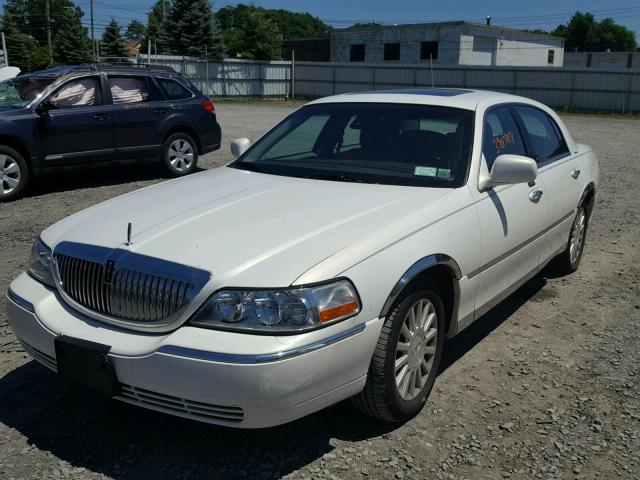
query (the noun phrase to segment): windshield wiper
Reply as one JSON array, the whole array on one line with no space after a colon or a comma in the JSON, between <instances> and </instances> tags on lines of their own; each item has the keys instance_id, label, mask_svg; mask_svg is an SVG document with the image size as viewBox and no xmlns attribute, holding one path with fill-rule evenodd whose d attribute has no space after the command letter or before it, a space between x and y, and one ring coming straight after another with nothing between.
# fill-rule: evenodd
<instances>
[{"instance_id":1,"label":"windshield wiper","mask_svg":"<svg viewBox=\"0 0 640 480\"><path fill-rule=\"evenodd\" d=\"M268 173L267 170L259 166L254 163L244 162L238 162L240 163L235 163L229 166L231 166L231 167L243 170L259 173Z\"/></svg>"},{"instance_id":2,"label":"windshield wiper","mask_svg":"<svg viewBox=\"0 0 640 480\"><path fill-rule=\"evenodd\" d=\"M367 183L363 180L352 176L347 175L332 173L331 174L327 173L328 174L321 174L305 175L303 178L315 179L320 180L337 181L341 182L362 183Z\"/></svg>"}]
</instances>

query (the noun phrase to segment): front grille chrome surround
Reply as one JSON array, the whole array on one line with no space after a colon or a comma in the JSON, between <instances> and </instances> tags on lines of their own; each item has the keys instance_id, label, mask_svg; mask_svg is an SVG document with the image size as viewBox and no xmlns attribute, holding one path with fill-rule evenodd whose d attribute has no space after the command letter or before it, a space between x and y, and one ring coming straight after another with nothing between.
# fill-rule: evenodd
<instances>
[{"instance_id":1,"label":"front grille chrome surround","mask_svg":"<svg viewBox=\"0 0 640 480\"><path fill-rule=\"evenodd\" d=\"M95 319L140 329L155 329L173 325L202 290L211 277L208 272L120 249L112 249L68 242L64 242L56 246L53 255L53 273L59 293L70 306Z\"/></svg>"}]
</instances>

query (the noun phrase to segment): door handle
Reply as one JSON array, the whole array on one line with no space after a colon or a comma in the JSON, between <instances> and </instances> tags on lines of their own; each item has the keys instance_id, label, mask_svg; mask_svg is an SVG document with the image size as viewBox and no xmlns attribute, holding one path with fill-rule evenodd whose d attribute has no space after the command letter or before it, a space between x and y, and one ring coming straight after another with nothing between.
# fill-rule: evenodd
<instances>
[{"instance_id":1,"label":"door handle","mask_svg":"<svg viewBox=\"0 0 640 480\"><path fill-rule=\"evenodd\" d=\"M156 108L154 111L155 114L163 115L167 115L169 113L167 109L163 108Z\"/></svg>"},{"instance_id":2,"label":"door handle","mask_svg":"<svg viewBox=\"0 0 640 480\"><path fill-rule=\"evenodd\" d=\"M534 203L538 203L542 197L544 191L540 190L534 190L529 193L529 200Z\"/></svg>"},{"instance_id":3,"label":"door handle","mask_svg":"<svg viewBox=\"0 0 640 480\"><path fill-rule=\"evenodd\" d=\"M577 179L579 176L581 172L579 169L572 169L571 172L571 176L573 179Z\"/></svg>"},{"instance_id":4,"label":"door handle","mask_svg":"<svg viewBox=\"0 0 640 480\"><path fill-rule=\"evenodd\" d=\"M110 118L109 117L107 114L101 113L99 113L94 115L94 119L98 120L99 121L104 121Z\"/></svg>"}]
</instances>

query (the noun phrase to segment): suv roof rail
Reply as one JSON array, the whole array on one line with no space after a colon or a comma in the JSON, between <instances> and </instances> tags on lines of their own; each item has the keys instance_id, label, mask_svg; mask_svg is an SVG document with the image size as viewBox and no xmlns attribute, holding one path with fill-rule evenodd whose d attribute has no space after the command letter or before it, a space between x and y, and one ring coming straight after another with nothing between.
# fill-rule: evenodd
<instances>
[{"instance_id":1,"label":"suv roof rail","mask_svg":"<svg viewBox=\"0 0 640 480\"><path fill-rule=\"evenodd\" d=\"M108 70L113 70L142 69L152 71L160 71L164 72L177 73L173 68L169 66L148 64L117 63L111 63L104 62L100 63L95 63L79 65L79 68L86 68L97 71Z\"/></svg>"}]
</instances>

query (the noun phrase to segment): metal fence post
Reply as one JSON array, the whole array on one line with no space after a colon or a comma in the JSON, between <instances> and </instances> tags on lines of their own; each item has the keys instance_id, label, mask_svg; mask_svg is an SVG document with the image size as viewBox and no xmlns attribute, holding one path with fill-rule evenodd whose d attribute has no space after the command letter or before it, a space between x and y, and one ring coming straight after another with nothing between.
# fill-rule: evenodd
<instances>
[{"instance_id":1,"label":"metal fence post","mask_svg":"<svg viewBox=\"0 0 640 480\"><path fill-rule=\"evenodd\" d=\"M290 91L290 97L292 100L295 99L295 50L292 49L291 54L291 68L290 72L291 76Z\"/></svg>"}]
</instances>

